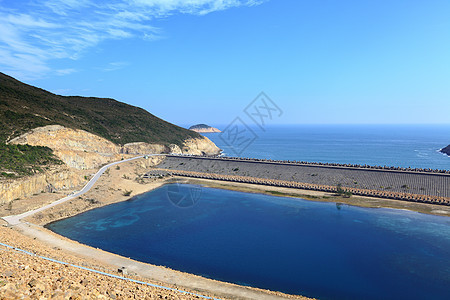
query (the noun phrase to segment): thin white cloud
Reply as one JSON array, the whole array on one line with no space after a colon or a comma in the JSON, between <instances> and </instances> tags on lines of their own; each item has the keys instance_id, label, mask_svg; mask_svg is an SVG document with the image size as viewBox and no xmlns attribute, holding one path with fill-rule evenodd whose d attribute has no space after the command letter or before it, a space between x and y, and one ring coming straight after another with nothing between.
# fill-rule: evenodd
<instances>
[{"instance_id":1,"label":"thin white cloud","mask_svg":"<svg viewBox=\"0 0 450 300\"><path fill-rule=\"evenodd\" d=\"M71 74L77 72L77 70L72 68L67 68L69 69L62 69L56 70L56 74L60 76Z\"/></svg>"},{"instance_id":2,"label":"thin white cloud","mask_svg":"<svg viewBox=\"0 0 450 300\"><path fill-rule=\"evenodd\" d=\"M13 7L8 7L4 1L0 9L0 69L21 78L32 78L43 76L51 71L50 62L55 59L69 59L76 60L87 51L105 40L135 38L151 41L161 38L161 30L151 25L152 20L169 16L177 13L201 15L234 7L256 5L266 0L104 0L100 1L88 0L46 0L32 2L28 5L21 4L20 11ZM74 73L72 68L62 70L53 70L57 75Z\"/></svg>"},{"instance_id":3,"label":"thin white cloud","mask_svg":"<svg viewBox=\"0 0 450 300\"><path fill-rule=\"evenodd\" d=\"M129 63L127 62L111 62L106 67L102 69L102 71L109 72L118 70L123 68L129 65Z\"/></svg>"}]
</instances>

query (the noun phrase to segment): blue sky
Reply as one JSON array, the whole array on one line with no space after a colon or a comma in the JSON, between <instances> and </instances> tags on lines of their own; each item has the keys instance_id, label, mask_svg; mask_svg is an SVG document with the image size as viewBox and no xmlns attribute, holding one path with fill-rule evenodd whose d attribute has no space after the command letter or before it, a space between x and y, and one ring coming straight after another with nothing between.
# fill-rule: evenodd
<instances>
[{"instance_id":1,"label":"blue sky","mask_svg":"<svg viewBox=\"0 0 450 300\"><path fill-rule=\"evenodd\" d=\"M263 90L284 112L274 123L450 123L450 1L382 0L361 1L303 0L134 0L124 1L62 0L22 1L0 0L0 71L26 82L59 94L108 97L144 108L154 114L176 124L208 123L213 125L226 124L242 114L245 107Z\"/></svg>"}]
</instances>

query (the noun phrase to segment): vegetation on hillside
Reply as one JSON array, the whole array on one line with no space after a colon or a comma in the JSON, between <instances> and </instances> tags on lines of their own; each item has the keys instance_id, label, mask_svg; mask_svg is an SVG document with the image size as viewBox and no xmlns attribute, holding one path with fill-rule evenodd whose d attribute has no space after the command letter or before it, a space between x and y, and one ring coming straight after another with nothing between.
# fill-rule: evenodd
<instances>
[{"instance_id":1,"label":"vegetation on hillside","mask_svg":"<svg viewBox=\"0 0 450 300\"><path fill-rule=\"evenodd\" d=\"M14 178L37 173L42 171L52 165L62 164L62 162L54 156L51 149L47 147L23 145L8 145L0 142L0 178Z\"/></svg>"},{"instance_id":2,"label":"vegetation on hillside","mask_svg":"<svg viewBox=\"0 0 450 300\"><path fill-rule=\"evenodd\" d=\"M158 118L144 110L112 99L80 97L69 97L56 95L46 91L23 83L0 72L0 178L14 178L39 172L53 164L62 164L52 153L51 148L5 144L10 140L34 128L49 125L60 125L74 129L81 129L100 136L120 145L132 142L141 142L182 145L184 139L200 137L198 133L176 126Z\"/></svg>"},{"instance_id":3,"label":"vegetation on hillside","mask_svg":"<svg viewBox=\"0 0 450 300\"><path fill-rule=\"evenodd\" d=\"M81 129L103 137L117 144L124 144L132 142L142 142L166 144L176 144L181 146L184 140L191 137L201 137L198 133L176 126L156 117L143 109L111 99L73 96L69 97L56 95L41 89L23 83L0 72L0 142L7 141L37 127L56 124L75 129Z\"/></svg>"},{"instance_id":4,"label":"vegetation on hillside","mask_svg":"<svg viewBox=\"0 0 450 300\"><path fill-rule=\"evenodd\" d=\"M204 124L197 124L192 126L188 129L190 130L197 129L207 129L211 128L211 126Z\"/></svg>"}]
</instances>

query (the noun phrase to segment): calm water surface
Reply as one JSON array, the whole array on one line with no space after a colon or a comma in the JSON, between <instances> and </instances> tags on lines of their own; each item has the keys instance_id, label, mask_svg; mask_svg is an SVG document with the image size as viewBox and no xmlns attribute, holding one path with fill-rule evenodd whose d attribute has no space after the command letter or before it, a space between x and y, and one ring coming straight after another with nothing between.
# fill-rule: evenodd
<instances>
[{"instance_id":1,"label":"calm water surface","mask_svg":"<svg viewBox=\"0 0 450 300\"><path fill-rule=\"evenodd\" d=\"M450 157L437 151L450 144L450 125L445 125L299 125L267 126L263 130L252 127L257 137L255 141L243 149L237 143L229 145L224 142L225 138L218 133L204 134L221 148L226 156L237 156L286 160L297 160L313 162L350 163L358 164L379 165L441 169L450 170ZM223 126L217 126L220 130L227 127Z\"/></svg>"},{"instance_id":2,"label":"calm water surface","mask_svg":"<svg viewBox=\"0 0 450 300\"><path fill-rule=\"evenodd\" d=\"M362 208L336 204L230 191L187 185L171 184L124 202L96 209L49 225L51 230L80 242L131 258L221 280L268 289L328 299L447 299L450 294L450 218L426 215L402 210ZM167 195L175 189L182 195L201 195L193 207L182 208L173 205Z\"/></svg>"}]
</instances>

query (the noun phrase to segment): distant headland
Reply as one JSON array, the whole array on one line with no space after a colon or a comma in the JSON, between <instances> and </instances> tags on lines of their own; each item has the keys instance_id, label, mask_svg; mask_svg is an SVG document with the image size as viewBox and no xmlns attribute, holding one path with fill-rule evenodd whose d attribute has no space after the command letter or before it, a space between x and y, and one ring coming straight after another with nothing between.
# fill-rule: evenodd
<instances>
[{"instance_id":1,"label":"distant headland","mask_svg":"<svg viewBox=\"0 0 450 300\"><path fill-rule=\"evenodd\" d=\"M448 145L448 146L440 150L440 152L441 152L449 156L450 156L450 145Z\"/></svg>"},{"instance_id":2,"label":"distant headland","mask_svg":"<svg viewBox=\"0 0 450 300\"><path fill-rule=\"evenodd\" d=\"M199 133L213 133L222 132L218 129L205 124L197 124L192 126L188 129Z\"/></svg>"}]
</instances>

